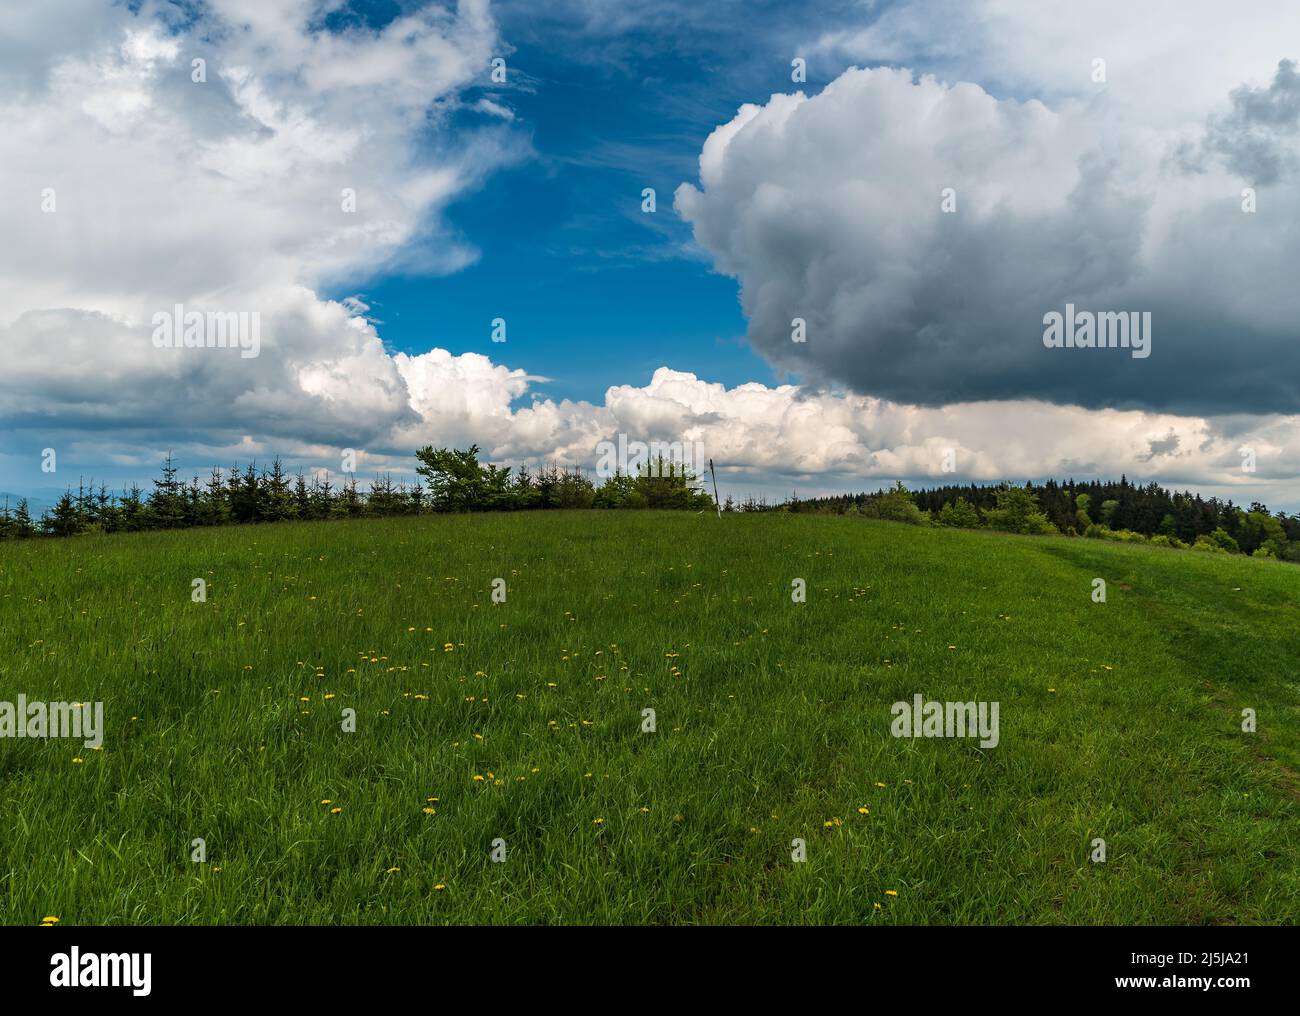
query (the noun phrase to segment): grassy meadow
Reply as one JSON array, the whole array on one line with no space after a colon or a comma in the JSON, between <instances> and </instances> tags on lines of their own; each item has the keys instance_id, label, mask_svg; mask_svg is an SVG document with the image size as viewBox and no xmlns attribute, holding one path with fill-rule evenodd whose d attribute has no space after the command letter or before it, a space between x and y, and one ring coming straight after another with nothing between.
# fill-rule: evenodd
<instances>
[{"instance_id":1,"label":"grassy meadow","mask_svg":"<svg viewBox=\"0 0 1300 1016\"><path fill-rule=\"evenodd\" d=\"M286 524L20 542L0 546L0 699L103 701L106 731L102 751L68 740L0 739L0 923L122 924L731 923L1294 923L1300 915L1300 568L1282 563L1078 539L1018 537L835 517L586 511ZM926 699L1000 702L1000 743L891 737L891 703ZM1107 603L1091 601L1093 577L1107 580ZM807 581L807 603L791 602L792 579ZM1241 732L1244 707L1256 709L1258 732ZM191 582L206 579L207 603L191 602ZM1096 837L1106 839L1106 863L1089 860ZM493 579L505 579L506 602L492 602ZM793 839L806 841L806 863L792 861ZM193 839L206 841L206 861L191 861ZM343 709L355 710L356 732L343 731ZM644 709L654 709L656 731L643 732Z\"/></svg>"}]
</instances>

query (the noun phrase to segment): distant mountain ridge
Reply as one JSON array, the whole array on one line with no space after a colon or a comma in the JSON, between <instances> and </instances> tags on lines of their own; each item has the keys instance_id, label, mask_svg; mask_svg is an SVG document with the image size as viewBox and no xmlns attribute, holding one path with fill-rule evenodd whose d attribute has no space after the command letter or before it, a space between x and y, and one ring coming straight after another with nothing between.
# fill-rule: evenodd
<instances>
[{"instance_id":1,"label":"distant mountain ridge","mask_svg":"<svg viewBox=\"0 0 1300 1016\"><path fill-rule=\"evenodd\" d=\"M57 496L51 497L29 494L17 493L10 491L0 491L0 510L7 502L11 511L15 509L18 503L25 498L28 503L28 509L34 520L38 519L48 510L52 509L57 501Z\"/></svg>"}]
</instances>

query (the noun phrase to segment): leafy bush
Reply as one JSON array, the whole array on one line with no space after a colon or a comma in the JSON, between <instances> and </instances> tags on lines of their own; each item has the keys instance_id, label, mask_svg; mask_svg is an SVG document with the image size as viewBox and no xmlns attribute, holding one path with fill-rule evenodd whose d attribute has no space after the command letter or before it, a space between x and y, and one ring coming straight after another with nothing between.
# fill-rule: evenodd
<instances>
[{"instance_id":1,"label":"leafy bush","mask_svg":"<svg viewBox=\"0 0 1300 1016\"><path fill-rule=\"evenodd\" d=\"M1117 542L1147 542L1147 537L1141 533L1129 530L1113 530L1103 528L1100 535L1105 539Z\"/></svg>"},{"instance_id":2,"label":"leafy bush","mask_svg":"<svg viewBox=\"0 0 1300 1016\"><path fill-rule=\"evenodd\" d=\"M1222 549L1230 553L1240 553L1240 547L1235 539L1220 526L1211 533L1209 538Z\"/></svg>"},{"instance_id":3,"label":"leafy bush","mask_svg":"<svg viewBox=\"0 0 1300 1016\"><path fill-rule=\"evenodd\" d=\"M939 525L951 527L966 528L980 528L983 523L978 510L963 497L959 496L954 502L945 503L940 510L936 520Z\"/></svg>"},{"instance_id":4,"label":"leafy bush","mask_svg":"<svg viewBox=\"0 0 1300 1016\"><path fill-rule=\"evenodd\" d=\"M1086 535L1087 530L1093 526L1093 521L1089 515L1090 499L1089 494L1081 493L1076 496L1075 501L1076 508L1075 517L1076 532Z\"/></svg>"},{"instance_id":5,"label":"leafy bush","mask_svg":"<svg viewBox=\"0 0 1300 1016\"><path fill-rule=\"evenodd\" d=\"M1004 484L995 491L997 506L986 513L988 523L992 528L1014 533L1029 534L1045 534L1057 531L1045 514L1039 509L1036 497L1031 489Z\"/></svg>"},{"instance_id":6,"label":"leafy bush","mask_svg":"<svg viewBox=\"0 0 1300 1016\"><path fill-rule=\"evenodd\" d=\"M862 511L866 517L917 525L930 525L930 515L917 507L914 497L899 480L895 485L890 491L883 491L868 500Z\"/></svg>"}]
</instances>

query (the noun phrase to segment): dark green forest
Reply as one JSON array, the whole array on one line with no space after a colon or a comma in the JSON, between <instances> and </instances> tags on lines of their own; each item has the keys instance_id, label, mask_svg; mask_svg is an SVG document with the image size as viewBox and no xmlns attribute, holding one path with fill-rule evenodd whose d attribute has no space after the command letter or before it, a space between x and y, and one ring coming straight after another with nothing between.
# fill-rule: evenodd
<instances>
[{"instance_id":1,"label":"dark green forest","mask_svg":"<svg viewBox=\"0 0 1300 1016\"><path fill-rule=\"evenodd\" d=\"M954 485L911 491L898 484L891 490L803 500L793 499L782 505L758 509L860 515L914 523L971 528L985 527L1023 533L1049 533L1138 542L1216 552L1238 553L1300 561L1300 516L1271 511L1258 501L1244 509L1227 500L1168 490L1153 482L1142 485L1121 477L1119 481L1047 481L1040 484Z\"/></svg>"}]
</instances>

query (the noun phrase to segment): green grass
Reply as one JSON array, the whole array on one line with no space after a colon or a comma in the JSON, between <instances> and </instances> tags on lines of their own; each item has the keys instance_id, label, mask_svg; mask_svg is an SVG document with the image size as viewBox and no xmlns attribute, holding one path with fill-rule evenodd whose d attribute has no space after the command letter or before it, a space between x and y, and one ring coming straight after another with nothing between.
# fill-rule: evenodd
<instances>
[{"instance_id":1,"label":"green grass","mask_svg":"<svg viewBox=\"0 0 1300 1016\"><path fill-rule=\"evenodd\" d=\"M1022 538L824 517L585 512L293 524L10 544L0 548L0 699L104 701L107 734L102 752L69 740L0 740L0 921L29 925L56 914L65 925L116 923L760 922L807 923L1294 923L1300 912L1300 567L1270 562L1063 538ZM892 738L890 705L920 692L928 699L1000 702L1000 745L985 751L975 740ZM208 580L208 603L191 603L191 580ZM1259 732L1241 732L1241 708L1257 710ZM1108 580L1108 603L1091 602L1092 578ZM1094 836L1107 840L1107 863L1088 860ZM791 602L792 578L807 580L807 603ZM207 863L189 860L193 838L206 839ZM493 578L507 580L507 603L491 602ZM792 839L806 839L807 863L791 862ZM356 709L357 732L341 731L342 709ZM657 732L642 733L642 709L656 710ZM489 860L495 838L506 840L506 863Z\"/></svg>"}]
</instances>

